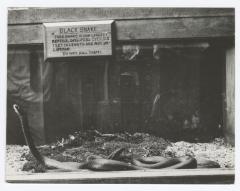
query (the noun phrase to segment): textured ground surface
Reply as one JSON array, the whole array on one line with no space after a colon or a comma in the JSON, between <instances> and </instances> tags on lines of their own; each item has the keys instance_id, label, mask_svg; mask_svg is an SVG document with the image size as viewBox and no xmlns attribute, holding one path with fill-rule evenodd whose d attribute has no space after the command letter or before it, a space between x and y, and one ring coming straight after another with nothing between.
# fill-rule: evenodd
<instances>
[{"instance_id":1,"label":"textured ground surface","mask_svg":"<svg viewBox=\"0 0 240 191\"><path fill-rule=\"evenodd\" d=\"M210 142L206 143L191 143L182 141L174 143L161 138L142 133L136 133L132 135L126 133L122 134L107 135L101 136L94 134L80 134L70 135L67 139L63 139L52 144L39 147L40 152L46 156L61 161L73 161L82 162L90 155L99 155L103 157L107 157L112 152L118 148L122 147L126 147L133 156L154 156L158 155L163 156L181 156L190 155L196 157L196 159L203 157L219 163L222 168L234 168L234 153L235 149L230 145L226 144L223 138L217 138ZM36 165L36 163L31 155L27 146L11 145L7 145L6 150L6 174L26 173L26 171L37 172L44 172L44 169Z\"/></svg>"},{"instance_id":2,"label":"textured ground surface","mask_svg":"<svg viewBox=\"0 0 240 191\"><path fill-rule=\"evenodd\" d=\"M6 159L6 164L5 169L7 174L14 174L25 173L22 170L23 165L27 162L26 157L25 159L24 154L26 154L30 151L29 150L27 146L11 145L7 145L6 148L6 156L5 161Z\"/></svg>"}]
</instances>

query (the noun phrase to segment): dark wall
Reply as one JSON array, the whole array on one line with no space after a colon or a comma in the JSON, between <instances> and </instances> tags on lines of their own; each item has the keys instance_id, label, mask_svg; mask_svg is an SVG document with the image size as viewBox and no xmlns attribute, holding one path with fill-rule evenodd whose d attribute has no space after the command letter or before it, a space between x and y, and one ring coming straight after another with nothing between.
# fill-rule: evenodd
<instances>
[{"instance_id":1,"label":"dark wall","mask_svg":"<svg viewBox=\"0 0 240 191\"><path fill-rule=\"evenodd\" d=\"M102 100L103 94L102 80L104 64L103 62L96 59L85 60L83 59L74 59L72 60L51 62L53 65L54 74L52 85L52 96L49 102L46 102L44 107L45 111L45 125L48 132L48 139L53 140L57 137L66 137L69 133L73 133L74 131L92 129L96 128L97 119L98 103Z\"/></svg>"},{"instance_id":2,"label":"dark wall","mask_svg":"<svg viewBox=\"0 0 240 191\"><path fill-rule=\"evenodd\" d=\"M80 130L98 129L103 132L146 132L165 137L176 139L181 139L188 134L198 137L200 135L207 136L205 135L217 136L223 122L222 109L223 78L224 78L222 67L225 61L223 51L220 47L213 44L203 43L166 43L154 45L148 44L117 45L116 54L112 58L104 57L50 60L48 64L50 64L52 69L50 87L51 94L50 99L43 100L44 120L44 125L48 142L50 142ZM32 78L32 84L37 90L42 90L38 85L38 78ZM36 73L38 65L31 64L30 73ZM16 119L8 122L8 131L16 123ZM161 96L154 106L153 102L157 95ZM12 114L8 109L8 117ZM103 76L107 75L107 81Z\"/></svg>"},{"instance_id":3,"label":"dark wall","mask_svg":"<svg viewBox=\"0 0 240 191\"><path fill-rule=\"evenodd\" d=\"M223 131L223 112L224 108L223 105L225 97L224 93L225 75L225 51L221 45L217 44L212 44L204 53L203 57L203 61L201 62L200 73L200 108L202 125L206 135L213 135L217 136L222 135Z\"/></svg>"}]
</instances>

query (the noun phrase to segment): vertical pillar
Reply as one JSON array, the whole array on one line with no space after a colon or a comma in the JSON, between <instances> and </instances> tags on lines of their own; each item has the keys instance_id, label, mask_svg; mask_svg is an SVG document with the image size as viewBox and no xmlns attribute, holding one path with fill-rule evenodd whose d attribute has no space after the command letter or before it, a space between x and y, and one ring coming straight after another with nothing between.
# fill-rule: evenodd
<instances>
[{"instance_id":1,"label":"vertical pillar","mask_svg":"<svg viewBox=\"0 0 240 191\"><path fill-rule=\"evenodd\" d=\"M53 63L52 63L48 61L44 61L43 58L44 58L43 51L39 51L38 54L38 62L40 65L40 70L41 80L40 84L41 86L41 90L40 94L41 98L38 108L39 107L36 118L37 116L41 122L39 122L39 126L41 123L41 133L42 134L38 135L42 137L40 144L45 144L50 141L49 131L50 133L51 131L52 126L51 122L53 118L54 119L55 114L52 109L51 96L51 89L53 77Z\"/></svg>"},{"instance_id":2,"label":"vertical pillar","mask_svg":"<svg viewBox=\"0 0 240 191\"><path fill-rule=\"evenodd\" d=\"M108 102L109 101L108 98L109 100L108 91L108 75L109 61L107 60L104 66L104 77L103 82L104 80L104 87L103 85L104 89L104 101Z\"/></svg>"},{"instance_id":3,"label":"vertical pillar","mask_svg":"<svg viewBox=\"0 0 240 191\"><path fill-rule=\"evenodd\" d=\"M235 111L235 48L233 47L226 49L226 90L225 109L225 132L224 130L225 136L227 141L233 145L235 144L235 141L234 137L235 133L235 126L234 128L235 121L234 117Z\"/></svg>"},{"instance_id":4,"label":"vertical pillar","mask_svg":"<svg viewBox=\"0 0 240 191\"><path fill-rule=\"evenodd\" d=\"M109 66L110 61L106 59L104 65L103 76L102 80L103 86L103 99L100 101L98 101L97 116L97 127L100 131L105 132L112 132L111 126L112 128L110 117L110 111L109 94L109 85L108 87L109 82L109 78L108 74Z\"/></svg>"}]
</instances>

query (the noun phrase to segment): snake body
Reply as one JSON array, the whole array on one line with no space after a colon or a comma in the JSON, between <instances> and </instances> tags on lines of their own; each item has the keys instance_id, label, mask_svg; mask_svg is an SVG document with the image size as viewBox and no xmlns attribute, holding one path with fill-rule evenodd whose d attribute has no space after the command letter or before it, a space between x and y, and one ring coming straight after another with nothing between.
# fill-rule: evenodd
<instances>
[{"instance_id":1,"label":"snake body","mask_svg":"<svg viewBox=\"0 0 240 191\"><path fill-rule=\"evenodd\" d=\"M33 155L37 160L40 164L45 165L44 157L41 155L34 144L34 142L31 135L30 129L28 125L27 116L25 112L16 104L15 105L14 103L13 108L17 115L20 121L21 127L22 133L23 131L24 138L30 150Z\"/></svg>"},{"instance_id":2,"label":"snake body","mask_svg":"<svg viewBox=\"0 0 240 191\"><path fill-rule=\"evenodd\" d=\"M60 162L56 160L43 156L40 153L36 147L32 138L31 135L26 114L17 104L13 104L13 108L17 115L20 121L22 131L24 135L25 140L32 154L39 163L45 166L49 166L68 171L76 171L80 169L87 169L97 171L110 171L115 170L113 171L122 170L138 170L145 169L134 165L110 159L105 159L98 157L89 157L89 158L86 162L82 163L74 162ZM109 156L109 158L116 158L122 150L122 149L115 151L114 153Z\"/></svg>"},{"instance_id":3,"label":"snake body","mask_svg":"<svg viewBox=\"0 0 240 191\"><path fill-rule=\"evenodd\" d=\"M197 166L197 162L195 158L189 156L172 158L167 158L156 156L152 156L154 157L142 157L137 159L133 159L133 164L139 166L139 167L143 167L149 169L185 169L196 168Z\"/></svg>"},{"instance_id":4,"label":"snake body","mask_svg":"<svg viewBox=\"0 0 240 191\"><path fill-rule=\"evenodd\" d=\"M81 169L87 169L95 171L110 171L133 170L160 169L168 169L191 168L196 168L197 164L196 159L191 157L168 158L160 157L141 157L136 159L132 159L132 163L128 163L120 161L118 159L124 149L121 148L115 151L106 159L102 158L98 156L92 156L88 158L86 162L81 163L75 162L60 162L41 155L34 143L33 139L32 139L25 112L17 105L14 103L13 108L17 115L20 121L25 140L32 154L39 163L47 167L49 166L68 171L77 171Z\"/></svg>"}]
</instances>

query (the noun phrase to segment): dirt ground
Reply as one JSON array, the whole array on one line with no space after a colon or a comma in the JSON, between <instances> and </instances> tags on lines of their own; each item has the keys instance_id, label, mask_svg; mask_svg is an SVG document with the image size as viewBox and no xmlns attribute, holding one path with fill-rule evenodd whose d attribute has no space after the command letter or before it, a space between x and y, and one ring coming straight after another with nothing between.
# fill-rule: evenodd
<instances>
[{"instance_id":1,"label":"dirt ground","mask_svg":"<svg viewBox=\"0 0 240 191\"><path fill-rule=\"evenodd\" d=\"M127 152L131 153L131 155L135 157L140 156L155 156L176 157L189 155L195 157L196 159L201 158L205 158L219 163L222 168L234 168L234 156L235 148L225 142L223 138L216 138L210 142L202 143L192 143L183 141L175 142L171 142L165 139L144 133L139 133L131 134L127 133L117 134L102 134L98 132L79 132L48 145L45 145L38 147L39 151L44 155L60 161L72 161L81 162L85 161L88 156L93 155L98 155L105 158L115 150L122 147L127 148ZM6 174L16 174L30 172L45 172L43 168L38 166L36 162L30 153L27 146L13 145L6 145Z\"/></svg>"}]
</instances>

